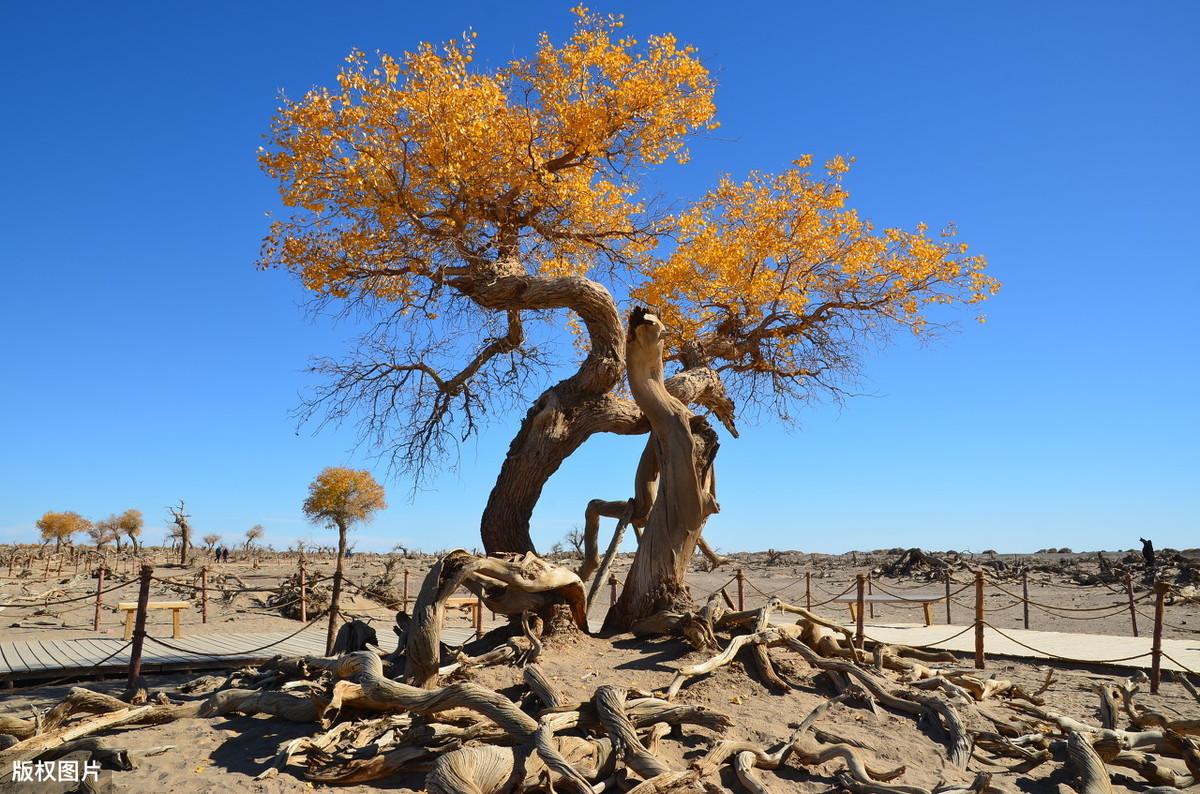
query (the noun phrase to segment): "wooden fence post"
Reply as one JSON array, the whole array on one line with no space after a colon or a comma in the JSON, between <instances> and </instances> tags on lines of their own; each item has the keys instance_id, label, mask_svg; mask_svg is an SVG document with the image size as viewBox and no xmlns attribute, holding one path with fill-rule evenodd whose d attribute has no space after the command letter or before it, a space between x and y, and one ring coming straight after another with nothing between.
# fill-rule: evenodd
<instances>
[{"instance_id":1,"label":"wooden fence post","mask_svg":"<svg viewBox=\"0 0 1200 794\"><path fill-rule=\"evenodd\" d=\"M952 625L951 606L951 583L952 581L950 572L948 570L945 574L945 591L946 615L947 625Z\"/></svg>"},{"instance_id":2,"label":"wooden fence post","mask_svg":"<svg viewBox=\"0 0 1200 794\"><path fill-rule=\"evenodd\" d=\"M405 568L403 575L403 592L402 609L406 614L408 610L409 594L409 571Z\"/></svg>"},{"instance_id":3,"label":"wooden fence post","mask_svg":"<svg viewBox=\"0 0 1200 794\"><path fill-rule=\"evenodd\" d=\"M1152 666L1150 682L1150 692L1157 695L1161 678L1162 634L1165 595L1170 589L1169 584L1163 581L1155 581L1154 590L1156 596L1155 613L1152 647Z\"/></svg>"},{"instance_id":4,"label":"wooden fence post","mask_svg":"<svg viewBox=\"0 0 1200 794\"><path fill-rule=\"evenodd\" d=\"M738 611L744 611L744 576L742 568L738 568L736 571L738 606Z\"/></svg>"},{"instance_id":5,"label":"wooden fence post","mask_svg":"<svg viewBox=\"0 0 1200 794\"><path fill-rule=\"evenodd\" d=\"M867 585L867 595L873 595L873 590L871 574L869 571L866 575L867 579L866 581ZM874 607L874 602L872 601L868 603L869 616L873 619L875 618Z\"/></svg>"},{"instance_id":6,"label":"wooden fence post","mask_svg":"<svg viewBox=\"0 0 1200 794\"><path fill-rule=\"evenodd\" d=\"M1030 629L1029 614L1028 569L1022 569L1023 606L1023 625L1026 630Z\"/></svg>"},{"instance_id":7,"label":"wooden fence post","mask_svg":"<svg viewBox=\"0 0 1200 794\"><path fill-rule=\"evenodd\" d=\"M1133 636L1138 638L1139 634L1137 620L1137 615L1133 590L1132 578L1130 574L1126 572L1125 577L1125 584L1128 597L1128 602L1132 625Z\"/></svg>"},{"instance_id":8,"label":"wooden fence post","mask_svg":"<svg viewBox=\"0 0 1200 794\"><path fill-rule=\"evenodd\" d=\"M618 580L614 573L609 575L608 583L610 587L610 606L617 604L618 592Z\"/></svg>"},{"instance_id":9,"label":"wooden fence post","mask_svg":"<svg viewBox=\"0 0 1200 794\"><path fill-rule=\"evenodd\" d=\"M59 575L61 575L63 566L65 561L65 555L60 554L58 558L57 573Z\"/></svg>"},{"instance_id":10,"label":"wooden fence post","mask_svg":"<svg viewBox=\"0 0 1200 794\"><path fill-rule=\"evenodd\" d=\"M811 610L812 606L811 583L811 572L806 572L805 577L805 588L806 608Z\"/></svg>"},{"instance_id":11,"label":"wooden fence post","mask_svg":"<svg viewBox=\"0 0 1200 794\"><path fill-rule=\"evenodd\" d=\"M864 645L864 600L866 584L866 577L862 572L856 575L857 581L857 594L855 615L856 621L856 631L854 641L857 648L861 650Z\"/></svg>"},{"instance_id":12,"label":"wooden fence post","mask_svg":"<svg viewBox=\"0 0 1200 794\"><path fill-rule=\"evenodd\" d=\"M207 624L208 608L208 581L207 566L202 566L201 571L202 620L202 624Z\"/></svg>"},{"instance_id":13,"label":"wooden fence post","mask_svg":"<svg viewBox=\"0 0 1200 794\"><path fill-rule=\"evenodd\" d=\"M49 574L51 558L48 554L45 559L45 563L43 573L43 579L49 579Z\"/></svg>"},{"instance_id":14,"label":"wooden fence post","mask_svg":"<svg viewBox=\"0 0 1200 794\"><path fill-rule=\"evenodd\" d=\"M300 601L299 608L301 623L307 623L307 593L306 570L305 562L302 558L299 563L299 579ZM405 593L405 612L407 604L407 587ZM406 585L407 583L407 571L406 573Z\"/></svg>"},{"instance_id":15,"label":"wooden fence post","mask_svg":"<svg viewBox=\"0 0 1200 794\"><path fill-rule=\"evenodd\" d=\"M11 577L12 575L13 566L16 555L15 551L8 557L8 576Z\"/></svg>"},{"instance_id":16,"label":"wooden fence post","mask_svg":"<svg viewBox=\"0 0 1200 794\"><path fill-rule=\"evenodd\" d=\"M975 667L983 670L985 666L984 651L984 576L983 571L976 571L975 629Z\"/></svg>"},{"instance_id":17,"label":"wooden fence post","mask_svg":"<svg viewBox=\"0 0 1200 794\"><path fill-rule=\"evenodd\" d=\"M128 688L130 692L136 691L140 677L141 661L145 635L150 585L153 568L149 565L145 565L141 568L137 610L131 650L129 667Z\"/></svg>"},{"instance_id":18,"label":"wooden fence post","mask_svg":"<svg viewBox=\"0 0 1200 794\"><path fill-rule=\"evenodd\" d=\"M102 602L102 595L104 580L104 569L102 565L97 572L97 585L95 603L93 631L98 631L99 627Z\"/></svg>"}]
</instances>

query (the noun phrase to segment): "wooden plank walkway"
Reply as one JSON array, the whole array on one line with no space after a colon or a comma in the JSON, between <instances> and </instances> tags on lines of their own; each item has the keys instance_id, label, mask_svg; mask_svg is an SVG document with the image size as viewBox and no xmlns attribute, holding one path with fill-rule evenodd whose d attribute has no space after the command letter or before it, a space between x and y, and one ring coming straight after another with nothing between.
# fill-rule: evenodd
<instances>
[{"instance_id":1,"label":"wooden plank walkway","mask_svg":"<svg viewBox=\"0 0 1200 794\"><path fill-rule=\"evenodd\" d=\"M293 631L236 634L210 633L163 639L171 648L148 636L144 646L142 668L146 673L232 666L269 659L276 656L324 655L326 629L323 621L293 635ZM98 637L61 640L0 641L0 681L34 680L82 675L103 675L127 670L130 656L129 643L122 638ZM462 645L474 636L471 627L454 626L443 629L443 641L451 645ZM389 630L379 633L385 651L394 651L396 638Z\"/></svg>"},{"instance_id":2,"label":"wooden plank walkway","mask_svg":"<svg viewBox=\"0 0 1200 794\"><path fill-rule=\"evenodd\" d=\"M1128 668L1150 669L1152 640L1149 636L1135 637L1043 631L1003 628L1006 637L985 625L984 641L985 655L1031 660L1062 658L1076 662ZM974 654L974 631L967 626L944 625L926 626L904 623L865 623L863 632L869 638L887 643L929 647ZM1162 669L1181 671L1187 669L1200 672L1200 637L1193 639L1162 639Z\"/></svg>"},{"instance_id":3,"label":"wooden plank walkway","mask_svg":"<svg viewBox=\"0 0 1200 794\"><path fill-rule=\"evenodd\" d=\"M148 637L143 652L144 673L228 667L263 660L276 656L323 655L326 629L323 621L295 634L289 631L238 634L210 633L163 640L170 648ZM124 639L100 636L91 638L0 642L0 681L41 680L79 675L100 675L124 672L128 668L129 650ZM1150 668L1150 638L1004 629L1010 640L985 627L986 656L1036 660L1063 657L1080 662L1130 668ZM889 643L931 647L969 654L974 650L974 634L967 626L941 625L930 626L896 623L867 623L864 632L870 638ZM1163 639L1164 647L1163 669L1200 671L1200 638L1192 640ZM448 645L460 645L472 639L473 630L463 625L444 628L442 638ZM395 636L388 627L379 632L384 651L395 650ZM792 622L784 614L773 618L780 623ZM593 631L599 630L599 621L592 620Z\"/></svg>"}]
</instances>

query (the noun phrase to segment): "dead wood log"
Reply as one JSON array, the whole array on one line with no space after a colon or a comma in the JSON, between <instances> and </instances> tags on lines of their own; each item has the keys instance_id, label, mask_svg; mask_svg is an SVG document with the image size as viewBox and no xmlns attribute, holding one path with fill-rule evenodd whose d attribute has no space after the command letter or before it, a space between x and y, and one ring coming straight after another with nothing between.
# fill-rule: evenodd
<instances>
[{"instance_id":1,"label":"dead wood log","mask_svg":"<svg viewBox=\"0 0 1200 794\"><path fill-rule=\"evenodd\" d=\"M525 665L522 671L523 682L529 687L532 694L547 708L552 709L560 705L562 698L556 687L550 683L539 666L535 664Z\"/></svg>"},{"instance_id":2,"label":"dead wood log","mask_svg":"<svg viewBox=\"0 0 1200 794\"><path fill-rule=\"evenodd\" d=\"M823 670L835 670L855 679L860 683L885 707L913 715L930 714L941 718L949 739L949 759L958 769L965 769L970 757L970 739L957 713L950 704L938 697L913 690L902 694L885 689L883 683L873 674L849 662L822 658L801 641L786 633L780 633L779 637L787 646L801 655L813 666Z\"/></svg>"},{"instance_id":3,"label":"dead wood log","mask_svg":"<svg viewBox=\"0 0 1200 794\"><path fill-rule=\"evenodd\" d=\"M437 683L438 650L446 600L461 586L466 587L482 599L485 605L494 612L510 615L541 611L556 603L564 603L569 607L572 621L582 631L587 632L586 597L582 582L574 572L547 562L530 553L522 555L512 554L478 557L463 550L455 550L438 560L427 575L418 594L407 639L406 654L407 659L406 678L415 686L432 687Z\"/></svg>"},{"instance_id":4,"label":"dead wood log","mask_svg":"<svg viewBox=\"0 0 1200 794\"><path fill-rule=\"evenodd\" d=\"M637 736L636 731L625 710L626 693L624 689L609 685L598 687L592 698L599 718L612 741L614 750L632 770L644 778L648 779L671 772L670 768L643 747Z\"/></svg>"},{"instance_id":5,"label":"dead wood log","mask_svg":"<svg viewBox=\"0 0 1200 794\"><path fill-rule=\"evenodd\" d=\"M102 767L126 771L130 771L136 768L127 749L110 747L103 738L87 737L66 742L39 755L34 761L53 761L75 752L86 751L90 754L90 761L101 763Z\"/></svg>"},{"instance_id":6,"label":"dead wood log","mask_svg":"<svg viewBox=\"0 0 1200 794\"><path fill-rule=\"evenodd\" d=\"M128 708L102 715L75 725L60 727L48 732L30 737L0 752L0 783L6 782L11 778L16 762L31 760L60 745L118 725L131 722L153 708L152 706L142 706L134 708Z\"/></svg>"},{"instance_id":7,"label":"dead wood log","mask_svg":"<svg viewBox=\"0 0 1200 794\"><path fill-rule=\"evenodd\" d=\"M319 721L329 704L329 699L312 694L306 696L277 691L226 689L212 694L199 711L199 716L213 718L236 712L248 715L267 713L292 722L305 723Z\"/></svg>"},{"instance_id":8,"label":"dead wood log","mask_svg":"<svg viewBox=\"0 0 1200 794\"><path fill-rule=\"evenodd\" d=\"M1113 794L1109 774L1103 762L1089 741L1078 731L1068 730L1066 734L1066 746L1069 762L1078 780L1080 794Z\"/></svg>"},{"instance_id":9,"label":"dead wood log","mask_svg":"<svg viewBox=\"0 0 1200 794\"><path fill-rule=\"evenodd\" d=\"M336 659L320 657L304 657L310 667L328 670L337 678L351 680L361 687L362 701L381 711L401 711L427 715L453 708L466 708L481 714L520 741L529 741L538 726L537 722L518 708L516 704L500 693L472 683L456 683L437 689L428 690L392 681L384 677L381 660L374 653L363 651L344 655Z\"/></svg>"}]
</instances>

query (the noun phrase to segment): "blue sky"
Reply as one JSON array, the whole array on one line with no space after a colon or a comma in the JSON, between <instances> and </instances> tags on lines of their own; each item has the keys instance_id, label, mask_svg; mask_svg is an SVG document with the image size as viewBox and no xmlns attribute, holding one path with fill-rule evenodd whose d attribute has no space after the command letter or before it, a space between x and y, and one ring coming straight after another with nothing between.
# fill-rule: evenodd
<instances>
[{"instance_id":1,"label":"blue sky","mask_svg":"<svg viewBox=\"0 0 1200 794\"><path fill-rule=\"evenodd\" d=\"M1129 547L1148 532L1160 546L1198 545L1197 315L1190 302L1200 290L1195 243L1200 129L1200 8L1191 3L662 3L594 4L601 11L623 11L633 35L670 31L696 46L718 79L719 134L696 142L687 169L669 169L652 185L668 196L694 197L722 173L781 169L800 154L857 156L848 184L856 206L883 225L954 222L1005 285L981 327L965 312L958 330L925 347L903 338L867 356L861 396L838 406L813 406L789 429L767 418L722 445L719 461L722 509L706 531L717 547L827 551L912 545L1022 551L1048 546ZM561 38L572 22L565 3L370 3L345 14L327 3L10 4L0 34L5 87L0 135L7 161L0 194L0 372L0 541L28 540L42 511L70 509L94 516L139 506L153 528L165 525L166 505L185 498L198 531L236 537L258 522L278 548L298 537L326 537L299 515L307 484L324 465L373 465L349 428L314 434L288 417L306 383L307 357L345 350L353 329L306 316L302 291L282 273L255 271L254 259L277 194L253 159L281 88L293 96L330 81L351 47L394 52L475 29L482 64L529 52L542 29ZM480 511L519 416L513 414L463 449L461 465L409 499L410 481L387 479L392 508L357 533L360 548L476 546ZM533 519L535 541L544 548L580 522L587 499L627 497L640 440L603 438L591 441L553 478Z\"/></svg>"}]
</instances>

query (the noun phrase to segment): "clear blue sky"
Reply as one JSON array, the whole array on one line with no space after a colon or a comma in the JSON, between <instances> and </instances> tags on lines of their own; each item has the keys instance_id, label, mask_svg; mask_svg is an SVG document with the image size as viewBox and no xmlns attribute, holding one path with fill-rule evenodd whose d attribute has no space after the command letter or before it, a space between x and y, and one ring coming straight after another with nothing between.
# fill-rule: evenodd
<instances>
[{"instance_id":1,"label":"clear blue sky","mask_svg":"<svg viewBox=\"0 0 1200 794\"><path fill-rule=\"evenodd\" d=\"M791 431L767 419L724 443L719 460L722 511L707 531L720 548L795 548L824 551L913 545L1021 551L1047 546L1128 547L1149 532L1160 546L1197 545L1200 501L1196 309L1200 272L1195 242L1200 178L1200 5L1088 1L1073 3L596 3L598 10L624 12L634 35L668 31L697 46L719 78L720 136L697 142L691 167L665 174L657 186L669 196L694 196L722 172L781 168L800 153L857 155L849 185L857 207L884 225L952 222L1006 284L980 327L964 312L960 330L925 348L903 339L867 358L863 397L806 411ZM5 83L0 128L5 164L0 195L0 373L0 541L27 540L42 511L70 509L95 517L136 505L155 529L165 524L166 505L185 498L198 531L236 536L260 522L275 545L322 534L299 515L307 484L324 465L372 465L350 430L298 433L287 413L297 404L308 356L344 350L352 329L305 317L301 292L284 274L256 272L253 261L277 194L253 159L282 87L293 96L330 81L350 48L395 51L476 29L483 63L529 52L543 28L560 38L572 22L565 3L444 3L228 3L8 4L0 36ZM462 466L409 501L410 482L387 480L393 507L358 533L359 548L476 546L479 512L518 419L514 414L463 450ZM535 541L545 547L579 522L587 499L627 497L640 439L595 439L552 480L534 518Z\"/></svg>"}]
</instances>

